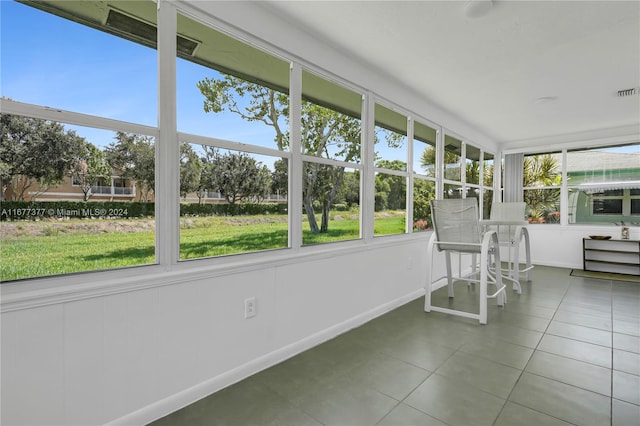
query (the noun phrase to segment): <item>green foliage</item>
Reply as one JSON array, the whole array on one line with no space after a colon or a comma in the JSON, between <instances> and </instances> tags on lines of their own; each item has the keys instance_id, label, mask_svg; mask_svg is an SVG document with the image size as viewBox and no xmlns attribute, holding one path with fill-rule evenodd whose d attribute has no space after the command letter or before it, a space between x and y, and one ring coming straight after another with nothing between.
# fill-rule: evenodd
<instances>
[{"instance_id":1,"label":"green foliage","mask_svg":"<svg viewBox=\"0 0 640 426\"><path fill-rule=\"evenodd\" d=\"M44 190L63 181L64 177L70 172L85 142L83 138L78 136L72 131L65 131L64 126L58 123L34 118L24 117L8 114L0 114L0 177L3 193L11 187L11 197L15 200L24 200L25 196L29 189L37 185Z\"/></svg>"},{"instance_id":2,"label":"green foliage","mask_svg":"<svg viewBox=\"0 0 640 426\"><path fill-rule=\"evenodd\" d=\"M136 181L143 201L149 200L150 194L154 192L155 186L155 154L154 141L152 137L146 136L135 135L123 132L117 132L115 140L104 150L108 161L112 168L117 171L121 177L130 179Z\"/></svg>"},{"instance_id":3,"label":"green foliage","mask_svg":"<svg viewBox=\"0 0 640 426\"><path fill-rule=\"evenodd\" d=\"M421 220L430 223L431 217L431 211L429 201L435 198L435 182L418 179L414 179L413 206L413 217L414 221L419 221Z\"/></svg>"},{"instance_id":4,"label":"green foliage","mask_svg":"<svg viewBox=\"0 0 640 426\"><path fill-rule=\"evenodd\" d=\"M274 170L271 175L271 193L278 194L285 196L288 194L288 160L285 158L275 160L274 165Z\"/></svg>"},{"instance_id":5,"label":"green foliage","mask_svg":"<svg viewBox=\"0 0 640 426\"><path fill-rule=\"evenodd\" d=\"M544 187L553 186L560 186L562 177L557 160L549 154L540 155L525 157L523 164L523 187L536 187L541 189L529 189L524 191L524 200L527 205L527 213L530 219L535 222L546 222L550 219L555 220L556 216L552 214L559 210L560 196L560 188L543 189Z\"/></svg>"},{"instance_id":6,"label":"green foliage","mask_svg":"<svg viewBox=\"0 0 640 426\"><path fill-rule=\"evenodd\" d=\"M180 216L230 216L253 215L286 214L288 205L280 203L252 203L230 204L223 203L217 204L206 204L180 203Z\"/></svg>"},{"instance_id":7,"label":"green foliage","mask_svg":"<svg viewBox=\"0 0 640 426\"><path fill-rule=\"evenodd\" d=\"M217 152L210 161L209 189L219 192L223 195L228 203L233 205L242 201L253 202L260 202L268 195L270 186L270 173L268 169L246 153L241 153L237 154L233 153L221 154Z\"/></svg>"},{"instance_id":8,"label":"green foliage","mask_svg":"<svg viewBox=\"0 0 640 426\"><path fill-rule=\"evenodd\" d=\"M200 186L200 183L203 167L202 163L197 154L193 150L189 144L184 143L180 145L180 196L186 198L187 194L191 192L196 192Z\"/></svg>"},{"instance_id":9,"label":"green foliage","mask_svg":"<svg viewBox=\"0 0 640 426\"><path fill-rule=\"evenodd\" d=\"M406 208L407 202L407 181L405 177L393 175L385 173L378 173L376 176L376 182L375 186L376 190L376 203L375 207L376 211L385 210L399 210ZM405 164L400 161L396 161L397 163ZM402 167L400 166L396 164L396 167Z\"/></svg>"}]
</instances>

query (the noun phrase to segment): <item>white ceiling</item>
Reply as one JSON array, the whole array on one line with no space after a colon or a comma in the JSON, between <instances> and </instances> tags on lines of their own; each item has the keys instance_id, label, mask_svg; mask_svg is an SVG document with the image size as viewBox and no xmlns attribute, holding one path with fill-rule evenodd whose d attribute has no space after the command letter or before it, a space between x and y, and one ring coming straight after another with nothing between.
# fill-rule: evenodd
<instances>
[{"instance_id":1,"label":"white ceiling","mask_svg":"<svg viewBox=\"0 0 640 426\"><path fill-rule=\"evenodd\" d=\"M632 126L640 124L640 95L618 98L617 90L640 86L640 1L494 1L491 10L483 16L471 19L466 12L467 1L269 1L263 5L318 40L328 44L383 74L400 82L444 109L458 116L500 144ZM544 97L557 98L550 102L535 102Z\"/></svg>"}]
</instances>

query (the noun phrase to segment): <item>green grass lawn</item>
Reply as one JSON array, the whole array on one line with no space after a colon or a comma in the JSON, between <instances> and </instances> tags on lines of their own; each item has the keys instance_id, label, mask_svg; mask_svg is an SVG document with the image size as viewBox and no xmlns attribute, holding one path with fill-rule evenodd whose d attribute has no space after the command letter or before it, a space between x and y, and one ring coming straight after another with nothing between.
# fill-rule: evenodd
<instances>
[{"instance_id":1,"label":"green grass lawn","mask_svg":"<svg viewBox=\"0 0 640 426\"><path fill-rule=\"evenodd\" d=\"M43 222L19 224L4 222L0 223L2 234L0 249L0 280L3 281L130 266L153 264L155 260L155 234L152 221L122 222L70 220L60 223ZM283 248L288 245L288 230L287 217L283 215L206 217L181 218L180 239L180 256L182 260ZM307 222L303 221L303 245L309 245L355 239L359 238L359 221L356 217L336 216L330 222L328 233L316 234L311 233ZM375 218L375 235L402 233L404 229L404 219L401 215Z\"/></svg>"}]
</instances>

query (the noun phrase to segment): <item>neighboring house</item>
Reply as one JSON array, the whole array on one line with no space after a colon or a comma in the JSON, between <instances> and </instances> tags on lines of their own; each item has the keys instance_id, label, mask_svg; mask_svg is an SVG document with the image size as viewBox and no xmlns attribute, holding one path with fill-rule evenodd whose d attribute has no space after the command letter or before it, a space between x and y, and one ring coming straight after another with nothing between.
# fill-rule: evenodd
<instances>
[{"instance_id":1,"label":"neighboring house","mask_svg":"<svg viewBox=\"0 0 640 426\"><path fill-rule=\"evenodd\" d=\"M140 194L136 190L136 186L134 181L130 179L122 178L118 176L114 176L110 178L102 178L97 184L91 187L89 201L141 201ZM70 176L67 176L62 183L45 189L35 185L26 192L25 201L83 201L84 197L84 193L80 184ZM5 191L3 199L8 200L12 199L11 187ZM153 195L151 195L149 201L153 201Z\"/></svg>"},{"instance_id":2,"label":"neighboring house","mask_svg":"<svg viewBox=\"0 0 640 426\"><path fill-rule=\"evenodd\" d=\"M618 222L636 223L640 222L640 153L599 152L581 151L568 153L567 170L567 180L569 191L569 223L587 223Z\"/></svg>"}]
</instances>

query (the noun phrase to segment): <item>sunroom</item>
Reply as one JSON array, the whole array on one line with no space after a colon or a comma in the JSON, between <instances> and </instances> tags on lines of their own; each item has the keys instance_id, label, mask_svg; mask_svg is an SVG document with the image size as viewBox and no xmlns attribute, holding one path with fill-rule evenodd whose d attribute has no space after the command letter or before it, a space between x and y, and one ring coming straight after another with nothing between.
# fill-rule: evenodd
<instances>
[{"instance_id":1,"label":"sunroom","mask_svg":"<svg viewBox=\"0 0 640 426\"><path fill-rule=\"evenodd\" d=\"M583 239L596 235L640 241L640 5L636 2L520 2L476 0L456 2L104 1L17 1L0 2L2 25L2 152L2 267L2 424L146 424L397 309L419 308L426 278L426 243L432 231L429 199L476 198L481 219L488 219L493 201L525 201L533 262L541 275L559 277L583 268ZM63 182L115 192L135 188L135 199L85 194L85 201L63 200L55 195ZM640 372L628 370L632 396L617 396L624 409L610 409L609 420L640 410L635 394ZM639 357L634 347L609 349L634 360ZM105 185L105 167L119 174ZM535 297L535 277L523 297ZM624 289L638 302L637 292L625 282ZM620 332L638 341L637 332ZM421 411L442 421L456 421Z\"/></svg>"}]
</instances>

